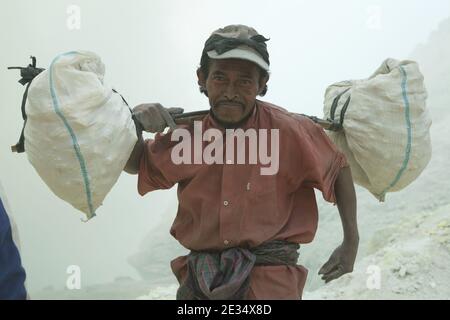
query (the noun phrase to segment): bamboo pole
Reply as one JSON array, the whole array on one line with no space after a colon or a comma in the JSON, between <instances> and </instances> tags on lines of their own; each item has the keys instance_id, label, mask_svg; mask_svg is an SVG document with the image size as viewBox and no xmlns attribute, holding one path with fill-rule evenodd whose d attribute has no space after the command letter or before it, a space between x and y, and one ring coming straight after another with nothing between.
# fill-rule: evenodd
<instances>
[{"instance_id":1,"label":"bamboo pole","mask_svg":"<svg viewBox=\"0 0 450 320\"><path fill-rule=\"evenodd\" d=\"M189 125L196 121L201 121L209 112L209 110L201 110L203 111L198 111L185 113L181 114L173 115L173 118L176 124L181 125ZM338 131L342 129L342 125L338 121L326 120L313 116L303 115L305 114L290 113L297 116L300 115L305 116L309 118L313 121L318 124L323 128L327 130L334 131Z\"/></svg>"}]
</instances>

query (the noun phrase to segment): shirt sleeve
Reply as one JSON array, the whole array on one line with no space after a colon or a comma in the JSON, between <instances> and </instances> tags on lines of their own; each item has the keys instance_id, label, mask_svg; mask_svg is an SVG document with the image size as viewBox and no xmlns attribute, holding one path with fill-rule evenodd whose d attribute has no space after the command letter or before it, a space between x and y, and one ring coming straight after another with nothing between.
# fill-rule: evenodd
<instances>
[{"instance_id":1,"label":"shirt sleeve","mask_svg":"<svg viewBox=\"0 0 450 320\"><path fill-rule=\"evenodd\" d=\"M13 230L6 209L3 205L2 200L0 196L0 300L26 299L27 295L25 287L25 281L26 275L22 265L20 254L16 245L13 239Z\"/></svg>"},{"instance_id":2,"label":"shirt sleeve","mask_svg":"<svg viewBox=\"0 0 450 320\"><path fill-rule=\"evenodd\" d=\"M299 139L300 149L301 175L300 186L308 188L315 188L321 191L324 199L329 202L336 203L336 199L334 187L335 182L340 170L344 167L348 167L348 163L344 154L338 150L336 146L327 135L322 127L306 117L299 117L299 123L300 135Z\"/></svg>"},{"instance_id":3,"label":"shirt sleeve","mask_svg":"<svg viewBox=\"0 0 450 320\"><path fill-rule=\"evenodd\" d=\"M162 189L168 189L178 182L175 171L177 169L171 166L172 162L170 156L173 143L172 143L167 139L167 135L156 134L155 139L146 139L144 143L144 150L140 160L140 165L138 175L138 193L142 196L151 191Z\"/></svg>"}]
</instances>

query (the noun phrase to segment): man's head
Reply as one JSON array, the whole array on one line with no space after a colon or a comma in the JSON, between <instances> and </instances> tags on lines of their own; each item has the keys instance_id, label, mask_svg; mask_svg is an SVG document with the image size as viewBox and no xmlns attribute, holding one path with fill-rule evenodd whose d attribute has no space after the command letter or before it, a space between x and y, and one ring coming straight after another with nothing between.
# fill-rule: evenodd
<instances>
[{"instance_id":1,"label":"man's head","mask_svg":"<svg viewBox=\"0 0 450 320\"><path fill-rule=\"evenodd\" d=\"M238 125L250 115L255 104L257 94L263 96L267 90L267 82L269 78L269 58L265 41L268 40L251 28L241 25L232 25L215 31L207 40L203 51L200 66L197 72L200 91L208 97L213 115L220 123L227 127Z\"/></svg>"}]
</instances>

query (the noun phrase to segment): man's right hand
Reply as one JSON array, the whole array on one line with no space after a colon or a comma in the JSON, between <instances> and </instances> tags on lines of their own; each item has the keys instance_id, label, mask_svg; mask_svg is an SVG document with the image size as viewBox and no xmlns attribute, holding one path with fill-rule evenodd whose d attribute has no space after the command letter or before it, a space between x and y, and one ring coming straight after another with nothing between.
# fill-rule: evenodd
<instances>
[{"instance_id":1,"label":"man's right hand","mask_svg":"<svg viewBox=\"0 0 450 320\"><path fill-rule=\"evenodd\" d=\"M148 104L141 104L133 108L133 114L135 118L141 126L143 130L154 133L159 132L163 132L166 127L169 126L173 128L175 124L172 118L172 114L178 114L183 113L183 108L164 108L160 103L150 103ZM130 156L124 169L127 172L131 174L137 174L139 170L140 159L144 150L144 141L142 135L139 133L139 138Z\"/></svg>"},{"instance_id":2,"label":"man's right hand","mask_svg":"<svg viewBox=\"0 0 450 320\"><path fill-rule=\"evenodd\" d=\"M149 103L145 104L141 104L133 108L133 113L136 119L142 126L143 130L153 133L159 132L163 132L168 125L170 127L174 125L172 115L177 114L181 114L184 110L181 108L164 108L161 104L157 103Z\"/></svg>"}]
</instances>

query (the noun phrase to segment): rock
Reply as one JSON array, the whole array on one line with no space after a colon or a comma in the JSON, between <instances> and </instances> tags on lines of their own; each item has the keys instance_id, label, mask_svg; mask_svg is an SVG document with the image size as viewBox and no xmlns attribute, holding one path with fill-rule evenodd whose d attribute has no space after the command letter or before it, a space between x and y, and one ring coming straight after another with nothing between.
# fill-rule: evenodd
<instances>
[{"instance_id":1,"label":"rock","mask_svg":"<svg viewBox=\"0 0 450 320\"><path fill-rule=\"evenodd\" d=\"M401 267L398 273L399 273L399 276L403 278L404 277L407 275L407 270L405 266L401 266Z\"/></svg>"},{"instance_id":2,"label":"rock","mask_svg":"<svg viewBox=\"0 0 450 320\"><path fill-rule=\"evenodd\" d=\"M396 293L394 294L399 294L403 293L403 290L399 287L394 287L393 289L392 287L392 292Z\"/></svg>"}]
</instances>

